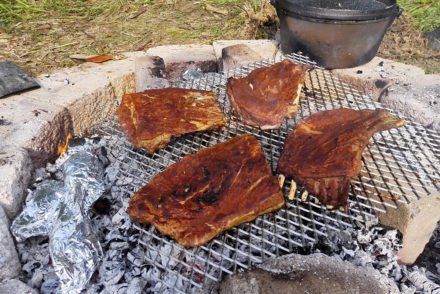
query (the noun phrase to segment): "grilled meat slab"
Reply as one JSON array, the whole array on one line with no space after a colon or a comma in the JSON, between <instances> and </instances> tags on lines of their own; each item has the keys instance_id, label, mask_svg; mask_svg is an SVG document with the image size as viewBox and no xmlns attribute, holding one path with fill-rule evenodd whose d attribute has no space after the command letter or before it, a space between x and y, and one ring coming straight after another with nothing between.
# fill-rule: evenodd
<instances>
[{"instance_id":1,"label":"grilled meat slab","mask_svg":"<svg viewBox=\"0 0 440 294\"><path fill-rule=\"evenodd\" d=\"M284 118L291 118L295 117L298 107L300 98L300 93L305 80L305 73L311 67L301 64L296 64L289 60L285 59L268 67L260 68L253 70L248 76L241 78L232 78L228 79L227 92L235 113L247 124L264 129L272 129L279 128Z\"/></svg>"},{"instance_id":2,"label":"grilled meat slab","mask_svg":"<svg viewBox=\"0 0 440 294\"><path fill-rule=\"evenodd\" d=\"M284 205L284 198L278 184L278 180L273 175L257 139L252 135L247 134L229 140L185 157L156 176L145 186L138 191L129 202L128 215L138 222L153 224L162 234L169 235L182 245L192 247L206 243L220 233L237 225L253 220L258 216L278 209Z\"/></svg>"},{"instance_id":3,"label":"grilled meat slab","mask_svg":"<svg viewBox=\"0 0 440 294\"><path fill-rule=\"evenodd\" d=\"M191 89L171 88L165 88L163 89L147 90L139 93L125 94L118 111L119 118L123 131L134 145L139 148L143 148L152 154L159 149L164 148L170 141L173 136L178 136L187 133L212 129L224 125L224 120L222 111L217 102L215 92Z\"/></svg>"},{"instance_id":4,"label":"grilled meat slab","mask_svg":"<svg viewBox=\"0 0 440 294\"><path fill-rule=\"evenodd\" d=\"M377 132L392 128L396 128L404 125L406 121L394 117L386 111L381 109L369 110L338 109L336 110L322 111L311 116L299 124L294 131L289 134L285 142L284 148L278 164L278 172L291 177L299 184L304 185L307 191L317 196L322 204L334 207L347 207L350 179L358 174L361 168L361 155L370 138Z\"/></svg>"}]
</instances>

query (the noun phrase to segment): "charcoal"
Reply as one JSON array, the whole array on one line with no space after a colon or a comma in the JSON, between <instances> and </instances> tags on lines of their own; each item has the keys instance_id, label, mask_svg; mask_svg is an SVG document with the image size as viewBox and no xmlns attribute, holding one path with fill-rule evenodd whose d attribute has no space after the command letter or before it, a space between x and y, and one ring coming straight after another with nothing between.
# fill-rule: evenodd
<instances>
[{"instance_id":1,"label":"charcoal","mask_svg":"<svg viewBox=\"0 0 440 294\"><path fill-rule=\"evenodd\" d=\"M143 288L144 289L147 282L141 278L133 278L129 283L126 291L127 294L131 294L142 293Z\"/></svg>"},{"instance_id":2,"label":"charcoal","mask_svg":"<svg viewBox=\"0 0 440 294\"><path fill-rule=\"evenodd\" d=\"M289 247L288 239L297 240L298 236L278 226L273 225L269 216L259 219L252 225L245 225L239 229L233 229L206 246L210 251L201 248L185 249L148 226L139 229L139 225L132 222L126 211L129 197L134 193L133 187L139 187L146 184L133 176L134 175L145 181L166 168L155 160L141 158L147 162L133 164L135 160L129 160L133 153L120 147L119 137L99 136L99 140L85 139L82 145L72 146L68 152L92 151L101 155L100 161L109 161L104 173L105 191L101 202L96 203L90 214L91 219L104 253L101 263L86 289L86 294L105 293L134 293L141 292L174 293L173 286L185 292L193 292L196 288L185 280L191 278L193 282L202 284L210 281L207 276L220 277L223 269L243 271L239 264L249 264L249 257L254 264L283 252L273 245ZM402 236L396 231L381 227L376 217L366 218L360 215L352 215L352 228L346 228L341 232L324 227L319 230L327 235L320 238L318 243L312 246L292 247L293 251L306 255L318 252L322 252L361 267L373 267L394 280L403 293L422 293L423 289L437 289L432 284L428 287L427 281L435 285L435 277L440 275L440 263L432 274L417 267L399 265L396 256ZM54 272L49 256L47 238L33 238L17 245L24 272L24 278L28 284L32 284L43 293L54 293L60 290L59 280ZM61 176L61 164L55 163L47 166L34 174L35 189L53 179ZM200 144L212 145L232 135L225 130L219 130L219 136L199 141ZM179 158L167 151L161 151L153 156L160 156L163 163L170 164ZM172 151L183 155L188 152L195 152L190 147ZM300 233L301 226L289 222L290 229ZM327 223L321 216L314 216L315 223ZM432 248L440 248L440 241L433 241ZM434 240L438 240L440 234L436 232L433 236ZM271 232L276 232L284 238L275 237ZM419 275L425 278L421 283ZM269 139L265 144L272 144ZM247 241L253 242L251 247Z\"/></svg>"},{"instance_id":3,"label":"charcoal","mask_svg":"<svg viewBox=\"0 0 440 294\"><path fill-rule=\"evenodd\" d=\"M39 289L41 286L43 282L43 271L40 269L36 269L38 270L35 270L32 277L30 281L30 285L32 288Z\"/></svg>"},{"instance_id":4,"label":"charcoal","mask_svg":"<svg viewBox=\"0 0 440 294\"><path fill-rule=\"evenodd\" d=\"M103 294L126 294L128 285L127 283L122 283L124 284L112 285L106 286L102 292L100 293Z\"/></svg>"},{"instance_id":5,"label":"charcoal","mask_svg":"<svg viewBox=\"0 0 440 294\"><path fill-rule=\"evenodd\" d=\"M56 275L54 271L49 271L45 273L43 282L42 283L40 288L40 292L43 294L56 293L60 286L59 283L59 279L57 275Z\"/></svg>"},{"instance_id":6,"label":"charcoal","mask_svg":"<svg viewBox=\"0 0 440 294\"><path fill-rule=\"evenodd\" d=\"M107 255L102 262L102 263L99 269L100 278L103 280L103 284L107 286L108 285L116 285L120 281L123 276L125 268L124 263L122 260L115 260L115 261L106 259Z\"/></svg>"}]
</instances>

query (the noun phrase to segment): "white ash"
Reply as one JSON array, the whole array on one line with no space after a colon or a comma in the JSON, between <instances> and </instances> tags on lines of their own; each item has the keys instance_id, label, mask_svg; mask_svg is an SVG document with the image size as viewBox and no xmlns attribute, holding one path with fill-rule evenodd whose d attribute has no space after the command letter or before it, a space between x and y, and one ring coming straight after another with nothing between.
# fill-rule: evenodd
<instances>
[{"instance_id":1,"label":"white ash","mask_svg":"<svg viewBox=\"0 0 440 294\"><path fill-rule=\"evenodd\" d=\"M81 148L99 150L102 160L107 160L109 164L105 173L106 192L98 202L105 207L98 209L96 204L91 216L92 222L100 241L104 254L101 264L84 293L140 293L145 292L174 293L173 286L185 292L194 291L198 288L186 280L190 279L199 285L210 281L203 273L216 278L221 278L221 267L232 271L241 269L234 267L234 260L245 265L248 264L250 254L254 263L277 255L277 248L271 244L277 242L282 246L289 246L282 240L278 240L273 236L266 236L264 242L259 236L265 233L257 227L264 227L267 232L273 231L270 222L265 222L266 216L257 220L255 225L247 225L231 230L228 234L203 248L184 249L168 238L164 238L166 242L152 237L157 233L150 229L149 234L141 232L135 228L126 212L129 197L134 193L132 186L143 186L142 180L132 177L122 176L121 170L129 169L129 173L140 177L145 173L152 176L165 168L151 160L146 168L129 160L129 166L123 163L127 151L108 147L120 145L119 138L102 136L102 138L87 139L78 146L71 148L70 153ZM353 229L338 233L327 231L328 237L323 239L313 248L301 249L303 253L322 252L336 256L360 266L372 266L384 274L394 279L403 293L421 293L430 289L432 293L439 293L435 278L438 274L427 271L422 267L408 267L399 265L395 254L401 241L399 234L394 230L387 230L377 225L377 219L371 219L364 225L360 220L358 229ZM43 293L56 293L59 289L58 279L53 270L49 255L47 238L33 238L17 245L23 267L23 279L27 284ZM57 162L35 171L32 189L48 180L61 178L60 167L61 163ZM158 156L164 157L170 164L176 157L169 152L159 151ZM234 241L238 237L243 240L250 240L253 246ZM434 243L435 248L440 248L440 239L438 234ZM287 230L282 235L287 238L295 238ZM181 154L195 152L190 149L184 149ZM155 262L161 267L151 265Z\"/></svg>"},{"instance_id":2,"label":"white ash","mask_svg":"<svg viewBox=\"0 0 440 294\"><path fill-rule=\"evenodd\" d=\"M383 274L394 280L403 293L440 293L440 286L434 282L439 277L428 272L423 268L416 266L407 266L398 264L396 253L400 247L401 239L397 230L390 230L378 225L377 220L372 222L368 222L364 228L347 230L342 232L329 232L328 237L322 239L312 252L322 252L331 255L337 256L343 260L348 261L358 266L371 266L378 270Z\"/></svg>"}]
</instances>

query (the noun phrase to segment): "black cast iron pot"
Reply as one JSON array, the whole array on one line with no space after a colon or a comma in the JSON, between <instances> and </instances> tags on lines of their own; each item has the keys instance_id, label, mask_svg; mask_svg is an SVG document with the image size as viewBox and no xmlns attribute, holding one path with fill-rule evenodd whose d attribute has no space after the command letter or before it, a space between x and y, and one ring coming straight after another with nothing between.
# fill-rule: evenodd
<instances>
[{"instance_id":1,"label":"black cast iron pot","mask_svg":"<svg viewBox=\"0 0 440 294\"><path fill-rule=\"evenodd\" d=\"M323 67L332 69L354 67L370 61L376 54L385 33L396 17L400 15L402 11L398 6L395 0L270 0L276 9L280 22L281 48L284 53L302 52L310 57Z\"/></svg>"}]
</instances>

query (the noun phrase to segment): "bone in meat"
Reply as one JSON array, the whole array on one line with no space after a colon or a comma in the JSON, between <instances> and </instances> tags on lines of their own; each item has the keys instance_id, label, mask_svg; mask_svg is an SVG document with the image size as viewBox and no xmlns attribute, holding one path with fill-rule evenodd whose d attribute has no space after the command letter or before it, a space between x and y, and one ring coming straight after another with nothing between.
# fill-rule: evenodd
<instances>
[{"instance_id":1,"label":"bone in meat","mask_svg":"<svg viewBox=\"0 0 440 294\"><path fill-rule=\"evenodd\" d=\"M322 204L335 208L342 206L346 208L349 193L350 179L358 174L361 168L361 155L369 140L375 133L388 129L403 126L406 121L394 117L388 112L381 109L369 110L338 109L319 112L311 116L299 124L288 136L285 142L284 148L278 164L278 172L295 179L297 183L303 185L312 194L316 195Z\"/></svg>"},{"instance_id":2,"label":"bone in meat","mask_svg":"<svg viewBox=\"0 0 440 294\"><path fill-rule=\"evenodd\" d=\"M296 64L286 58L285 60L267 67L259 68L252 71L248 76L240 78L232 78L228 79L227 92L235 113L247 124L263 129L272 129L279 128L284 118L291 118L295 117L299 103L301 90L305 80L305 73L311 67L303 64Z\"/></svg>"}]
</instances>

